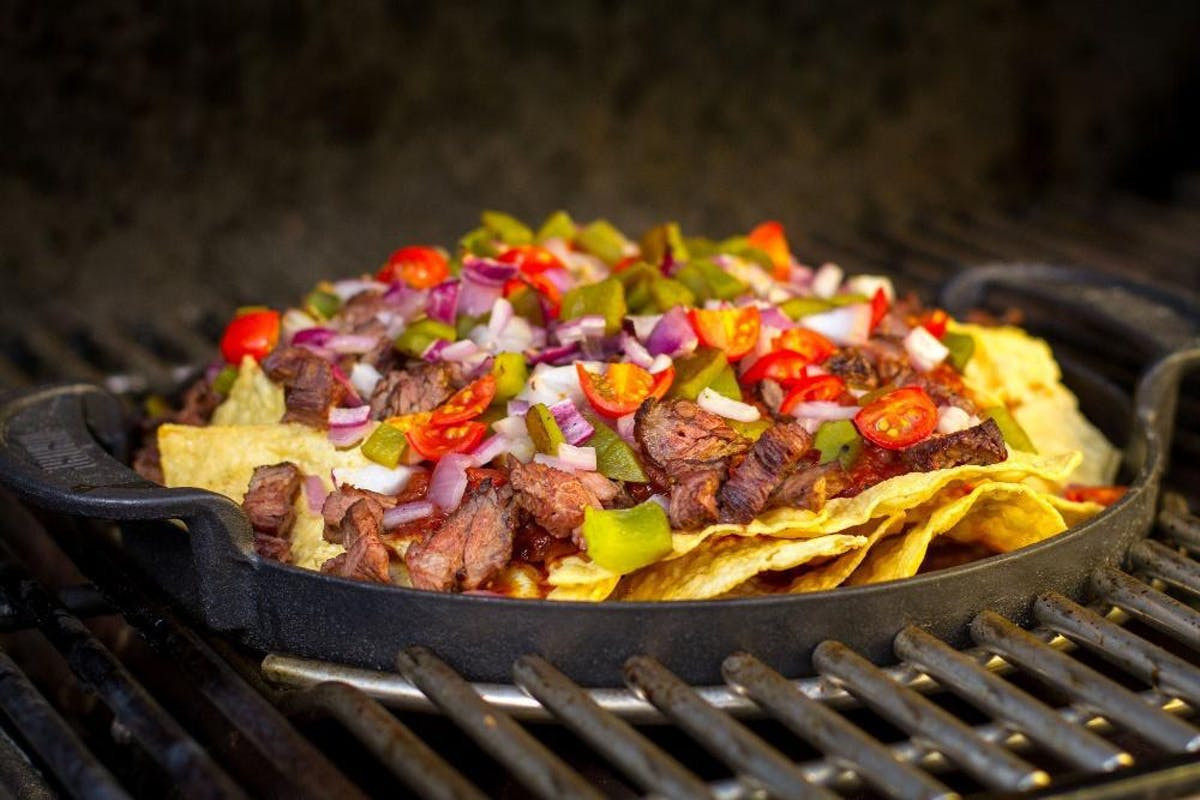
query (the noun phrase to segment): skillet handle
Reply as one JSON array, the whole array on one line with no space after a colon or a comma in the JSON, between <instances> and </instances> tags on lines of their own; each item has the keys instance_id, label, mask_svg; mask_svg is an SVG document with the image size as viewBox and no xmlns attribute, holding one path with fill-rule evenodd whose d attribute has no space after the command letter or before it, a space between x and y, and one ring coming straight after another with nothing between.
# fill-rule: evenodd
<instances>
[{"instance_id":1,"label":"skillet handle","mask_svg":"<svg viewBox=\"0 0 1200 800\"><path fill-rule=\"evenodd\" d=\"M117 449L124 438L123 411L117 398L102 389L90 384L65 384L0 395L0 482L16 492L20 499L56 512L116 521L182 520L187 528L193 568L198 578L200 609L207 622L223 629L240 627L249 604L241 600L250 594L252 532L241 509L227 498L201 489L161 487L145 479L116 459L101 445L102 441Z\"/></svg>"}]
</instances>

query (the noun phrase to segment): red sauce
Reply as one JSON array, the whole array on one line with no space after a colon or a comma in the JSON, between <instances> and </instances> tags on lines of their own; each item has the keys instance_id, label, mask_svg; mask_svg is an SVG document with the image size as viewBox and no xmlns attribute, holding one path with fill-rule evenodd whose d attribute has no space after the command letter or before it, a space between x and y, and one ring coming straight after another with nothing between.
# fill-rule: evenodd
<instances>
[{"instance_id":1,"label":"red sauce","mask_svg":"<svg viewBox=\"0 0 1200 800\"><path fill-rule=\"evenodd\" d=\"M851 497L880 482L905 473L906 469L895 452L879 447L869 442L865 442L862 451L849 470L849 486L836 496L843 497Z\"/></svg>"},{"instance_id":2,"label":"red sauce","mask_svg":"<svg viewBox=\"0 0 1200 800\"><path fill-rule=\"evenodd\" d=\"M549 560L560 558L575 553L578 549L569 538L560 539L552 536L543 528L533 523L519 526L514 537L513 559L532 564L543 564Z\"/></svg>"}]
</instances>

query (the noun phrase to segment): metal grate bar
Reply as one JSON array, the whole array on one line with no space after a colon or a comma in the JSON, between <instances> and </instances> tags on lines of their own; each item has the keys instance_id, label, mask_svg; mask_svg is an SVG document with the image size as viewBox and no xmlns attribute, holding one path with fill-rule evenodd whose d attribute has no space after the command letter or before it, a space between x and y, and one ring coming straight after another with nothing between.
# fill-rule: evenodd
<instances>
[{"instance_id":1,"label":"metal grate bar","mask_svg":"<svg viewBox=\"0 0 1200 800\"><path fill-rule=\"evenodd\" d=\"M1107 660L1145 681L1187 701L1195 707L1200 708L1200 671L1177 656L1145 640L1087 608L1075 603L1058 593L1051 593L1037 598L1034 605L1034 615L1038 621L1073 640L1084 644Z\"/></svg>"},{"instance_id":2,"label":"metal grate bar","mask_svg":"<svg viewBox=\"0 0 1200 800\"><path fill-rule=\"evenodd\" d=\"M7 800L58 800L62 796L50 787L42 773L32 764L27 756L4 728L0 726L0 798Z\"/></svg>"},{"instance_id":3,"label":"metal grate bar","mask_svg":"<svg viewBox=\"0 0 1200 800\"><path fill-rule=\"evenodd\" d=\"M1134 763L1131 755L1086 729L1065 723L1058 713L1022 690L981 666L977 661L958 651L921 629L910 626L899 632L894 641L896 655L935 677L940 683L995 718L1005 720L1041 745L1073 765L1086 770L1110 771Z\"/></svg>"},{"instance_id":4,"label":"metal grate bar","mask_svg":"<svg viewBox=\"0 0 1200 800\"><path fill-rule=\"evenodd\" d=\"M1200 731L1157 707L1149 705L1140 696L1064 654L1047 647L1030 634L995 612L983 611L973 620L969 630L976 642L992 650L1054 688L1101 712L1104 716L1139 734L1148 741L1173 752L1185 752L1200 749Z\"/></svg>"},{"instance_id":5,"label":"metal grate bar","mask_svg":"<svg viewBox=\"0 0 1200 800\"><path fill-rule=\"evenodd\" d=\"M514 676L517 683L553 713L569 728L621 769L643 789L666 797L682 799L704 797L710 794L708 787L692 773L644 737L625 721L602 708L583 690L543 658L530 655L518 659L514 666Z\"/></svg>"},{"instance_id":6,"label":"metal grate bar","mask_svg":"<svg viewBox=\"0 0 1200 800\"><path fill-rule=\"evenodd\" d=\"M813 663L823 674L835 678L868 706L886 717L911 735L931 741L945 755L986 786L1009 791L1023 791L1048 784L1049 776L1000 746L976 735L973 729L924 697L891 680L885 672L839 641L825 641L814 650Z\"/></svg>"},{"instance_id":7,"label":"metal grate bar","mask_svg":"<svg viewBox=\"0 0 1200 800\"><path fill-rule=\"evenodd\" d=\"M726 658L722 666L724 676L730 684L747 695L790 729L815 747L850 766L862 779L887 796L901 798L952 798L958 796L931 776L915 767L896 759L888 748L837 713L821 703L806 696L782 675L748 653L736 653Z\"/></svg>"},{"instance_id":8,"label":"metal grate bar","mask_svg":"<svg viewBox=\"0 0 1200 800\"><path fill-rule=\"evenodd\" d=\"M24 738L71 795L99 800L122 800L129 797L113 775L97 760L67 723L53 708L6 653L0 651L0 706Z\"/></svg>"},{"instance_id":9,"label":"metal grate bar","mask_svg":"<svg viewBox=\"0 0 1200 800\"><path fill-rule=\"evenodd\" d=\"M1185 504L1181 509L1167 507L1160 511L1158 522L1163 531L1174 540L1185 548L1193 552L1200 552L1200 518L1187 513ZM1164 500L1164 505L1171 503L1172 495L1165 495Z\"/></svg>"},{"instance_id":10,"label":"metal grate bar","mask_svg":"<svg viewBox=\"0 0 1200 800\"><path fill-rule=\"evenodd\" d=\"M686 683L650 656L634 656L627 661L624 668L626 682L715 756L734 769L761 781L773 796L784 798L831 798L835 796L823 788L809 783L802 772L795 764L740 723L709 704Z\"/></svg>"},{"instance_id":11,"label":"metal grate bar","mask_svg":"<svg viewBox=\"0 0 1200 800\"><path fill-rule=\"evenodd\" d=\"M1150 540L1143 540L1133 544L1128 551L1129 560L1136 569L1200 596L1200 565L1172 550L1159 542Z\"/></svg>"},{"instance_id":12,"label":"metal grate bar","mask_svg":"<svg viewBox=\"0 0 1200 800\"><path fill-rule=\"evenodd\" d=\"M1146 623L1172 636L1196 650L1200 650L1200 613L1181 602L1112 567L1103 567L1092 575L1093 590L1105 600L1133 614Z\"/></svg>"},{"instance_id":13,"label":"metal grate bar","mask_svg":"<svg viewBox=\"0 0 1200 800\"><path fill-rule=\"evenodd\" d=\"M421 647L411 647L401 652L397 658L398 668L465 732L490 754L512 771L515 777L538 796L545 798L577 797L584 798L601 798L600 793L510 717L487 704L475 691L471 685L429 650Z\"/></svg>"},{"instance_id":14,"label":"metal grate bar","mask_svg":"<svg viewBox=\"0 0 1200 800\"><path fill-rule=\"evenodd\" d=\"M283 696L279 704L289 716L309 717L328 716L334 719L355 736L398 778L423 797L439 800L483 800L487 797L387 710L358 690L345 684L330 682Z\"/></svg>"}]
</instances>

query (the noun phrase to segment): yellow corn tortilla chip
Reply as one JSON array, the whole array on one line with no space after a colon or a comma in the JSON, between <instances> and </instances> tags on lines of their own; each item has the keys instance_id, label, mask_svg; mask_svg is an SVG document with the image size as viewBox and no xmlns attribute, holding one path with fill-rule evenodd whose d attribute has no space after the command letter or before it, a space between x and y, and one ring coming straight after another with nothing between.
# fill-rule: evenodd
<instances>
[{"instance_id":1,"label":"yellow corn tortilla chip","mask_svg":"<svg viewBox=\"0 0 1200 800\"><path fill-rule=\"evenodd\" d=\"M904 515L895 515L880 521L873 521L857 528L853 532L866 536L867 540L862 546L818 567L806 571L785 587L776 590L777 593L798 593L820 591L834 588L842 584L857 568L867 556L871 549L881 540L898 531L904 520Z\"/></svg>"},{"instance_id":2,"label":"yellow corn tortilla chip","mask_svg":"<svg viewBox=\"0 0 1200 800\"><path fill-rule=\"evenodd\" d=\"M748 537L729 536L716 539L680 558L648 566L624 578L617 597L623 600L684 600L717 597L763 571L789 569L819 557L838 555L867 543L867 537L843 534L832 534L808 539L786 539L763 536Z\"/></svg>"},{"instance_id":3,"label":"yellow corn tortilla chip","mask_svg":"<svg viewBox=\"0 0 1200 800\"><path fill-rule=\"evenodd\" d=\"M602 567L584 556L573 555L555 561L548 569L547 582L554 587L547 596L548 599L598 602L607 598L616 587L620 579L620 575Z\"/></svg>"},{"instance_id":4,"label":"yellow corn tortilla chip","mask_svg":"<svg viewBox=\"0 0 1200 800\"><path fill-rule=\"evenodd\" d=\"M248 356L243 358L236 378L225 401L215 409L212 420L213 425L254 425L278 423L286 412L283 389L268 378L257 361Z\"/></svg>"}]
</instances>

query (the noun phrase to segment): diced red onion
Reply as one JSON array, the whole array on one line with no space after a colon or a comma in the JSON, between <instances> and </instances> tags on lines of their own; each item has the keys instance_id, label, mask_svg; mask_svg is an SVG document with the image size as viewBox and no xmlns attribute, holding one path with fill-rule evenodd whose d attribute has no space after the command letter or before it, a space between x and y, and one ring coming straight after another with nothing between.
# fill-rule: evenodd
<instances>
[{"instance_id":1,"label":"diced red onion","mask_svg":"<svg viewBox=\"0 0 1200 800\"><path fill-rule=\"evenodd\" d=\"M515 266L490 259L470 256L464 260L462 273L465 280L492 287L501 287L509 280L516 276L517 270Z\"/></svg>"},{"instance_id":2,"label":"diced red onion","mask_svg":"<svg viewBox=\"0 0 1200 800\"><path fill-rule=\"evenodd\" d=\"M338 333L332 329L318 326L319 327L311 327L296 331L291 340L291 343L296 346L310 346L322 348L326 346Z\"/></svg>"},{"instance_id":3,"label":"diced red onion","mask_svg":"<svg viewBox=\"0 0 1200 800\"><path fill-rule=\"evenodd\" d=\"M358 362L353 365L349 378L352 385L361 397L370 397L382 376L376 368L370 364L363 362Z\"/></svg>"},{"instance_id":4,"label":"diced red onion","mask_svg":"<svg viewBox=\"0 0 1200 800\"><path fill-rule=\"evenodd\" d=\"M365 291L371 291L384 292L389 286L377 281L361 279L348 279L334 282L331 287L333 292L344 302Z\"/></svg>"},{"instance_id":5,"label":"diced red onion","mask_svg":"<svg viewBox=\"0 0 1200 800\"><path fill-rule=\"evenodd\" d=\"M616 430L619 436L627 443L631 445L636 444L636 438L634 434L635 426L635 412L616 418Z\"/></svg>"},{"instance_id":6,"label":"diced red onion","mask_svg":"<svg viewBox=\"0 0 1200 800\"><path fill-rule=\"evenodd\" d=\"M481 352L477 356L470 358L463 362L464 366L469 369L468 380L475 380L491 372L494 361L494 358L489 354L485 352Z\"/></svg>"},{"instance_id":7,"label":"diced red onion","mask_svg":"<svg viewBox=\"0 0 1200 800\"><path fill-rule=\"evenodd\" d=\"M760 321L762 326L768 326L780 330L780 331L796 327L796 323L792 320L775 305L769 305L765 308L760 308Z\"/></svg>"},{"instance_id":8,"label":"diced red onion","mask_svg":"<svg viewBox=\"0 0 1200 800\"><path fill-rule=\"evenodd\" d=\"M451 362L463 362L481 352L481 348L474 342L469 339L466 339L450 343L440 350L438 355L441 360Z\"/></svg>"},{"instance_id":9,"label":"diced red onion","mask_svg":"<svg viewBox=\"0 0 1200 800\"><path fill-rule=\"evenodd\" d=\"M673 358L692 352L698 344L698 338L688 319L687 312L681 307L677 306L667 311L655 326L646 341L647 350L653 355L666 355Z\"/></svg>"},{"instance_id":10,"label":"diced red onion","mask_svg":"<svg viewBox=\"0 0 1200 800\"><path fill-rule=\"evenodd\" d=\"M494 311L502 303L508 308L507 317L502 327L494 327L495 315L488 327L478 326L470 332L472 339L491 352L520 352L533 346L533 328L527 320L521 317L511 315L511 305L505 300L499 299L493 307ZM502 307L501 314L505 314Z\"/></svg>"},{"instance_id":11,"label":"diced red onion","mask_svg":"<svg viewBox=\"0 0 1200 800\"><path fill-rule=\"evenodd\" d=\"M425 310L429 318L447 324L455 324L455 312L459 295L460 285L459 281L453 279L444 282L430 289Z\"/></svg>"},{"instance_id":12,"label":"diced red onion","mask_svg":"<svg viewBox=\"0 0 1200 800\"><path fill-rule=\"evenodd\" d=\"M371 464L358 468L334 468L332 472L333 480L336 486L348 485L386 495L395 495L402 491L415 470L409 466L399 466L390 469L379 464Z\"/></svg>"},{"instance_id":13,"label":"diced red onion","mask_svg":"<svg viewBox=\"0 0 1200 800\"><path fill-rule=\"evenodd\" d=\"M978 420L966 411L955 406L945 405L938 407L938 415L937 432L944 434L954 433L978 424Z\"/></svg>"},{"instance_id":14,"label":"diced red onion","mask_svg":"<svg viewBox=\"0 0 1200 800\"><path fill-rule=\"evenodd\" d=\"M870 333L871 313L870 304L858 303L837 308L824 312L803 317L800 321L801 326L820 333L838 344L864 344L868 341Z\"/></svg>"},{"instance_id":15,"label":"diced red onion","mask_svg":"<svg viewBox=\"0 0 1200 800\"><path fill-rule=\"evenodd\" d=\"M801 289L808 289L811 285L814 275L813 270L809 267L800 263L793 259L789 268L788 283Z\"/></svg>"},{"instance_id":16,"label":"diced red onion","mask_svg":"<svg viewBox=\"0 0 1200 800\"><path fill-rule=\"evenodd\" d=\"M636 337L624 330L620 336L620 345L628 360L630 362L644 368L649 368L655 358Z\"/></svg>"},{"instance_id":17,"label":"diced red onion","mask_svg":"<svg viewBox=\"0 0 1200 800\"><path fill-rule=\"evenodd\" d=\"M504 332L514 316L514 309L508 300L502 297L496 299L493 304L487 328L489 334L494 338L499 338Z\"/></svg>"},{"instance_id":18,"label":"diced red onion","mask_svg":"<svg viewBox=\"0 0 1200 800\"><path fill-rule=\"evenodd\" d=\"M566 398L548 407L559 426L567 443L571 445L579 445L591 437L595 429L583 416L570 398Z\"/></svg>"},{"instance_id":19,"label":"diced red onion","mask_svg":"<svg viewBox=\"0 0 1200 800\"><path fill-rule=\"evenodd\" d=\"M472 279L464 278L460 285L457 299L456 314L472 316L478 316L488 311L496 300L502 293L502 287L483 284Z\"/></svg>"},{"instance_id":20,"label":"diced red onion","mask_svg":"<svg viewBox=\"0 0 1200 800\"><path fill-rule=\"evenodd\" d=\"M802 419L811 419L823 421L832 421L846 419L853 419L861 409L856 406L843 406L833 402L817 401L798 404L791 412L794 417Z\"/></svg>"},{"instance_id":21,"label":"diced red onion","mask_svg":"<svg viewBox=\"0 0 1200 800\"><path fill-rule=\"evenodd\" d=\"M441 457L431 475L427 498L438 507L446 511L451 511L460 504L468 483L466 469L473 465L473 457L464 454L452 453Z\"/></svg>"},{"instance_id":22,"label":"diced red onion","mask_svg":"<svg viewBox=\"0 0 1200 800\"><path fill-rule=\"evenodd\" d=\"M661 507L665 510L669 510L669 497L664 494L654 494L647 498L647 501L653 502Z\"/></svg>"},{"instance_id":23,"label":"diced red onion","mask_svg":"<svg viewBox=\"0 0 1200 800\"><path fill-rule=\"evenodd\" d=\"M531 364L545 364L553 366L561 366L572 362L579 355L581 347L578 343L566 344L525 353Z\"/></svg>"},{"instance_id":24,"label":"diced red onion","mask_svg":"<svg viewBox=\"0 0 1200 800\"><path fill-rule=\"evenodd\" d=\"M922 372L926 372L934 368L948 357L950 351L940 341L923 326L917 326L904 338L904 345L911 362L916 369Z\"/></svg>"},{"instance_id":25,"label":"diced red onion","mask_svg":"<svg viewBox=\"0 0 1200 800\"><path fill-rule=\"evenodd\" d=\"M531 403L543 403L550 406L567 396L579 407L586 401L580 384L576 364L581 363L586 365L590 362L576 361L564 366L552 366L543 363L535 367L525 388L518 397Z\"/></svg>"},{"instance_id":26,"label":"diced red onion","mask_svg":"<svg viewBox=\"0 0 1200 800\"><path fill-rule=\"evenodd\" d=\"M752 422L760 419L761 415L757 407L749 404L734 400L706 387L700 393L696 403L705 410L723 417L743 422Z\"/></svg>"},{"instance_id":27,"label":"diced red onion","mask_svg":"<svg viewBox=\"0 0 1200 800\"><path fill-rule=\"evenodd\" d=\"M838 265L831 263L825 263L817 270L812 279L811 288L815 295L822 298L832 297L840 287L845 274Z\"/></svg>"},{"instance_id":28,"label":"diced red onion","mask_svg":"<svg viewBox=\"0 0 1200 800\"><path fill-rule=\"evenodd\" d=\"M604 335L606 324L604 317L597 315L586 315L560 323L554 329L555 336L560 344L564 345L582 342L587 339L599 337Z\"/></svg>"},{"instance_id":29,"label":"diced red onion","mask_svg":"<svg viewBox=\"0 0 1200 800\"><path fill-rule=\"evenodd\" d=\"M522 416L527 413L531 405L528 401L522 400L514 399L507 402L506 411L509 416Z\"/></svg>"},{"instance_id":30,"label":"diced red onion","mask_svg":"<svg viewBox=\"0 0 1200 800\"><path fill-rule=\"evenodd\" d=\"M356 425L330 427L327 434L327 438L335 447L344 448L355 445L365 437L369 429L369 423L364 422Z\"/></svg>"},{"instance_id":31,"label":"diced red onion","mask_svg":"<svg viewBox=\"0 0 1200 800\"><path fill-rule=\"evenodd\" d=\"M332 408L329 412L329 423L331 427L347 427L361 425L369 420L370 408L367 404L351 408Z\"/></svg>"},{"instance_id":32,"label":"diced red onion","mask_svg":"<svg viewBox=\"0 0 1200 800\"><path fill-rule=\"evenodd\" d=\"M869 298L873 298L877 290L882 289L889 302L894 301L895 297L895 289L889 277L878 275L861 274L850 277L846 282L846 290L851 293L862 295Z\"/></svg>"},{"instance_id":33,"label":"diced red onion","mask_svg":"<svg viewBox=\"0 0 1200 800\"><path fill-rule=\"evenodd\" d=\"M308 314L298 309L293 308L285 311L281 319L281 339L286 342L291 342L297 332L318 326L317 321Z\"/></svg>"},{"instance_id":34,"label":"diced red onion","mask_svg":"<svg viewBox=\"0 0 1200 800\"><path fill-rule=\"evenodd\" d=\"M426 500L419 500L398 505L385 511L382 518L382 528L388 530L413 521L431 516L435 509L433 502Z\"/></svg>"},{"instance_id":35,"label":"diced red onion","mask_svg":"<svg viewBox=\"0 0 1200 800\"><path fill-rule=\"evenodd\" d=\"M441 354L444 349L451 344L448 340L442 339L436 339L423 351L421 356L424 361L431 362L442 361Z\"/></svg>"},{"instance_id":36,"label":"diced red onion","mask_svg":"<svg viewBox=\"0 0 1200 800\"><path fill-rule=\"evenodd\" d=\"M557 455L559 462L567 466L573 471L595 472L597 465L597 456L595 448L585 446L579 447L564 443L559 443Z\"/></svg>"},{"instance_id":37,"label":"diced red onion","mask_svg":"<svg viewBox=\"0 0 1200 800\"><path fill-rule=\"evenodd\" d=\"M374 348L379 342L380 336L352 334L339 334L330 338L325 346L335 353L340 354L365 354Z\"/></svg>"},{"instance_id":38,"label":"diced red onion","mask_svg":"<svg viewBox=\"0 0 1200 800\"><path fill-rule=\"evenodd\" d=\"M309 511L316 514L320 514L328 493L322 480L319 476L307 476L304 480L304 491Z\"/></svg>"},{"instance_id":39,"label":"diced red onion","mask_svg":"<svg viewBox=\"0 0 1200 800\"><path fill-rule=\"evenodd\" d=\"M508 450L510 443L507 437L502 434L497 433L481 443L471 454L473 466L480 467L484 466Z\"/></svg>"},{"instance_id":40,"label":"diced red onion","mask_svg":"<svg viewBox=\"0 0 1200 800\"><path fill-rule=\"evenodd\" d=\"M402 317L406 320L414 318L420 313L425 311L428 300L428 290L420 290L412 288L402 283L392 283L382 297L384 301L393 313Z\"/></svg>"},{"instance_id":41,"label":"diced red onion","mask_svg":"<svg viewBox=\"0 0 1200 800\"><path fill-rule=\"evenodd\" d=\"M363 405L362 399L348 377L340 367L336 364L331 364L331 371L335 380L343 386L345 393L343 400L346 406L350 407Z\"/></svg>"},{"instance_id":42,"label":"diced red onion","mask_svg":"<svg viewBox=\"0 0 1200 800\"><path fill-rule=\"evenodd\" d=\"M665 355L661 354L654 357L650 364L646 368L651 375L656 375L673 366L673 360Z\"/></svg>"},{"instance_id":43,"label":"diced red onion","mask_svg":"<svg viewBox=\"0 0 1200 800\"><path fill-rule=\"evenodd\" d=\"M659 314L653 315L631 315L626 317L625 321L632 329L633 334L641 341L647 340L655 327L661 319L663 315Z\"/></svg>"},{"instance_id":44,"label":"diced red onion","mask_svg":"<svg viewBox=\"0 0 1200 800\"><path fill-rule=\"evenodd\" d=\"M546 270L541 274L552 283L560 292L564 293L572 288L577 284L575 280L565 269L552 268ZM563 262L565 263L576 260L573 256ZM582 254L573 254L574 257Z\"/></svg>"},{"instance_id":45,"label":"diced red onion","mask_svg":"<svg viewBox=\"0 0 1200 800\"><path fill-rule=\"evenodd\" d=\"M524 416L524 412L514 413L510 411L510 415L494 422L492 425L493 430L498 434L504 435L511 440L527 434L527 426ZM510 401L510 405L513 403L518 401Z\"/></svg>"}]
</instances>

